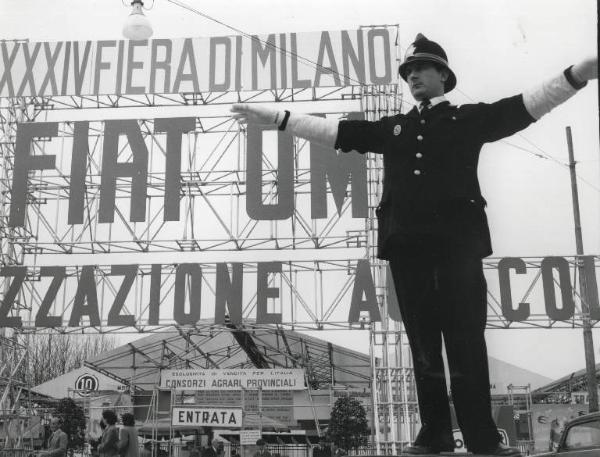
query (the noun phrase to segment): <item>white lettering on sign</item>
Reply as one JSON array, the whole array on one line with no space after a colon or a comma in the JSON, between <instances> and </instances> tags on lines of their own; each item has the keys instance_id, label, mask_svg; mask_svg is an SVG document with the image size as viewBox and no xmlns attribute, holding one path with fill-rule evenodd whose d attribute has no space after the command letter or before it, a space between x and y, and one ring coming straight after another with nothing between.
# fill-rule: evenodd
<instances>
[{"instance_id":1,"label":"white lettering on sign","mask_svg":"<svg viewBox=\"0 0 600 457\"><path fill-rule=\"evenodd\" d=\"M206 370L185 369L181 370L162 370L160 387L165 389L180 390L240 390L244 389L255 390L261 389L266 390L304 390L304 372L300 369L266 369L244 370Z\"/></svg>"},{"instance_id":2,"label":"white lettering on sign","mask_svg":"<svg viewBox=\"0 0 600 457\"><path fill-rule=\"evenodd\" d=\"M242 426L242 408L201 408L179 407L174 407L172 411L172 425L177 426L191 426L189 427L205 426L231 428L238 428Z\"/></svg>"}]
</instances>

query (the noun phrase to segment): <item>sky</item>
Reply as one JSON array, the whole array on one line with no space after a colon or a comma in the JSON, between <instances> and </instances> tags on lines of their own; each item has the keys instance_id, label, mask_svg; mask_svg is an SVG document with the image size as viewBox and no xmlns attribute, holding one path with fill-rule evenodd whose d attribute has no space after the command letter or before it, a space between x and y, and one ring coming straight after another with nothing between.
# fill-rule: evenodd
<instances>
[{"instance_id":1,"label":"sky","mask_svg":"<svg viewBox=\"0 0 600 457\"><path fill-rule=\"evenodd\" d=\"M450 65L458 79L458 87L447 96L453 103L460 104L476 101L491 102L503 97L513 95L554 75L581 59L596 53L597 33L596 1L590 0L445 0L421 0L417 2L378 0L331 0L241 1L185 0L187 4L224 23L250 34L355 29L361 26L399 24L401 54L419 32L442 45L447 51ZM530 256L575 255L575 245L565 128L571 125L576 156L585 254L598 254L600 250L600 158L598 134L598 84L592 83L569 101L521 133L501 142L485 146L481 156L479 170L483 193L487 201L495 256ZM119 39L129 8L119 0L0 0L0 39L25 39L41 41ZM559 377L584 367L583 340L581 330L490 330L487 335L489 355L551 377ZM229 28L194 14L165 0L156 0L146 14L154 28L154 38L219 36L234 34ZM321 333L317 335L364 352L364 342L347 332ZM596 360L600 361L600 330L594 330Z\"/></svg>"}]
</instances>

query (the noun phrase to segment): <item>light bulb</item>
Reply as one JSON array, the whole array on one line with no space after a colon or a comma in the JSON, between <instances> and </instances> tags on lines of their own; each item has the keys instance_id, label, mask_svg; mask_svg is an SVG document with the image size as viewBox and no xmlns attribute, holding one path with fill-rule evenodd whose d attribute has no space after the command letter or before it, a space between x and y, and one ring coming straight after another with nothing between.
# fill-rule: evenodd
<instances>
[{"instance_id":1,"label":"light bulb","mask_svg":"<svg viewBox=\"0 0 600 457\"><path fill-rule=\"evenodd\" d=\"M153 32L150 22L144 14L142 9L143 3L139 0L132 2L132 11L125 22L122 33L127 38L131 40L142 40L147 39L152 36Z\"/></svg>"}]
</instances>

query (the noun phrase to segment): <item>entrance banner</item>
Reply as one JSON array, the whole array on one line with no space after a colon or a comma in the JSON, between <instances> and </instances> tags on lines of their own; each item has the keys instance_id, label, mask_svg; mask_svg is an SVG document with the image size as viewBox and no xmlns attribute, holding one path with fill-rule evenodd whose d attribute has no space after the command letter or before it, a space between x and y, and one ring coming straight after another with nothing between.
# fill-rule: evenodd
<instances>
[{"instance_id":1,"label":"entrance banner","mask_svg":"<svg viewBox=\"0 0 600 457\"><path fill-rule=\"evenodd\" d=\"M174 407L172 411L172 426L186 426L195 427L206 426L224 428L238 428L242 426L242 408L208 408L186 407Z\"/></svg>"}]
</instances>

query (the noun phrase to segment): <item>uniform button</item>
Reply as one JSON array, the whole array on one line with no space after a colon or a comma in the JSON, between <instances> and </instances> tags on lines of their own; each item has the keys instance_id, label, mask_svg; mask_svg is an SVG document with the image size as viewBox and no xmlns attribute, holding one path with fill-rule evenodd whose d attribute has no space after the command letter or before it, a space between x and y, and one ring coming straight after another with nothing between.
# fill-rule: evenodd
<instances>
[{"instance_id":1,"label":"uniform button","mask_svg":"<svg viewBox=\"0 0 600 457\"><path fill-rule=\"evenodd\" d=\"M452 116L452 120L456 121L456 117L454 116Z\"/></svg>"},{"instance_id":2,"label":"uniform button","mask_svg":"<svg viewBox=\"0 0 600 457\"><path fill-rule=\"evenodd\" d=\"M422 135L418 135L417 138L418 141L422 141L423 140L423 136Z\"/></svg>"},{"instance_id":3,"label":"uniform button","mask_svg":"<svg viewBox=\"0 0 600 457\"><path fill-rule=\"evenodd\" d=\"M418 152L420 153L416 153L416 157L418 158L422 158L423 157L422 153Z\"/></svg>"},{"instance_id":4,"label":"uniform button","mask_svg":"<svg viewBox=\"0 0 600 457\"><path fill-rule=\"evenodd\" d=\"M421 124L425 124L426 123L425 119L421 119L420 122Z\"/></svg>"},{"instance_id":5,"label":"uniform button","mask_svg":"<svg viewBox=\"0 0 600 457\"><path fill-rule=\"evenodd\" d=\"M413 171L414 175L420 175L421 173L421 171L417 169Z\"/></svg>"}]
</instances>

